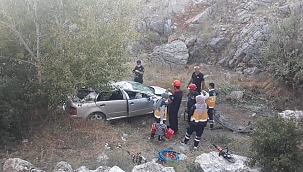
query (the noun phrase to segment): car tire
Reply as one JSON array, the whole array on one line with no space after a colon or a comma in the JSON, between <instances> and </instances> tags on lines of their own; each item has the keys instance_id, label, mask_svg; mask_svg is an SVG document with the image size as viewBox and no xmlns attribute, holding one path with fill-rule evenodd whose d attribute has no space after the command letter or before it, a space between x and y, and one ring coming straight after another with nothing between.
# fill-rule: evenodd
<instances>
[{"instance_id":1,"label":"car tire","mask_svg":"<svg viewBox=\"0 0 303 172\"><path fill-rule=\"evenodd\" d=\"M91 114L87 117L87 120L94 121L106 121L106 117L103 113L99 112L95 112Z\"/></svg>"}]
</instances>

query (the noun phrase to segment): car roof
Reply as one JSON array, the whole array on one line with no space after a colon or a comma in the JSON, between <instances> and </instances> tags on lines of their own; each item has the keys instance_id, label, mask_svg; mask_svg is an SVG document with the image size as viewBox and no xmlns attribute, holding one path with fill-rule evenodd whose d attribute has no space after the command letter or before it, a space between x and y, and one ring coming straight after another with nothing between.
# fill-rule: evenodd
<instances>
[{"instance_id":1,"label":"car roof","mask_svg":"<svg viewBox=\"0 0 303 172\"><path fill-rule=\"evenodd\" d=\"M118 82L113 83L110 85L117 87L126 91L131 91L144 93L153 94L152 90L148 87L143 84L137 82L131 81L120 81Z\"/></svg>"}]
</instances>

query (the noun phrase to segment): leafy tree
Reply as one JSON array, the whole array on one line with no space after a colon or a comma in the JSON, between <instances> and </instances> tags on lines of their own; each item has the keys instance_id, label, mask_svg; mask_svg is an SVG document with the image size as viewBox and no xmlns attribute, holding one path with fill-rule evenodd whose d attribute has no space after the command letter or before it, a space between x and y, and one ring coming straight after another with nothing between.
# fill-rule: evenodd
<instances>
[{"instance_id":1,"label":"leafy tree","mask_svg":"<svg viewBox=\"0 0 303 172\"><path fill-rule=\"evenodd\" d=\"M76 88L80 86L90 86L97 89L106 88L107 82L117 80L122 77L125 70L123 65L126 61L128 55L125 50L136 38L136 33L134 29L134 17L138 8L136 1L126 0L119 0L115 1L107 0L8 0L0 0L0 88L5 88L12 93L9 94L1 89L0 94L0 106L6 107L0 110L0 114L6 117L12 117L12 112L18 119L18 114L22 114L27 113L29 109L55 109L60 102L66 99L68 95L73 94ZM0 122L2 127L10 125L9 119L14 118L3 118Z\"/></svg>"},{"instance_id":2,"label":"leafy tree","mask_svg":"<svg viewBox=\"0 0 303 172\"><path fill-rule=\"evenodd\" d=\"M268 68L269 72L271 72L275 78L286 83L288 85L293 86L293 88L298 88L303 86L303 41L302 43L303 36L302 27L303 29L302 17L301 19L302 14L296 14L298 15L293 15L283 20L278 22L271 27L272 33L272 40L263 51L262 55L264 58L265 63Z\"/></svg>"},{"instance_id":3,"label":"leafy tree","mask_svg":"<svg viewBox=\"0 0 303 172\"><path fill-rule=\"evenodd\" d=\"M302 151L298 147L302 142L303 139L302 134L302 130L298 129L294 123L290 121L285 120L277 115L263 120L258 122L258 127L253 134L253 138L251 147L251 151L254 153L249 163L251 165L255 165L256 161L263 165L265 171L274 171L279 172L290 171L294 172L299 171L302 167Z\"/></svg>"}]
</instances>

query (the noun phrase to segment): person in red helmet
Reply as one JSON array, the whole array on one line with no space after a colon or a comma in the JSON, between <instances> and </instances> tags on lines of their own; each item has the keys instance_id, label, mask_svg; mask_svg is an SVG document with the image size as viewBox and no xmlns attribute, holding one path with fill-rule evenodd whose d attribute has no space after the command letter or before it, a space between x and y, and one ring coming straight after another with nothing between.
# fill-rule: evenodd
<instances>
[{"instance_id":1,"label":"person in red helmet","mask_svg":"<svg viewBox=\"0 0 303 172\"><path fill-rule=\"evenodd\" d=\"M170 127L173 131L174 129L174 133L178 132L178 113L182 99L183 93L180 89L181 83L179 80L175 80L172 84L174 86L174 90L172 91L169 88L168 91L172 92L172 95L170 96L168 100L169 106L168 110L169 118L169 129Z\"/></svg>"},{"instance_id":2,"label":"person in red helmet","mask_svg":"<svg viewBox=\"0 0 303 172\"><path fill-rule=\"evenodd\" d=\"M188 116L187 120L189 124L191 116L189 112L190 112L191 107L196 103L196 96L200 94L196 91L197 86L194 84L189 84L188 88L189 92L188 95L187 108L187 112Z\"/></svg>"}]
</instances>

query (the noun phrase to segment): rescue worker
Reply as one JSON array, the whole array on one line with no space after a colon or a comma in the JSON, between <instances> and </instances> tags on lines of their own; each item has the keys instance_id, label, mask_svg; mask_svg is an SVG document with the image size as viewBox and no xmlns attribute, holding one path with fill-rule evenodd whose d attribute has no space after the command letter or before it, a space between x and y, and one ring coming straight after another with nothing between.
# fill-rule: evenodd
<instances>
[{"instance_id":1,"label":"rescue worker","mask_svg":"<svg viewBox=\"0 0 303 172\"><path fill-rule=\"evenodd\" d=\"M137 65L132 71L135 75L134 81L137 82L141 83L142 85L143 81L144 68L141 64L141 60L138 60L137 63Z\"/></svg>"},{"instance_id":2,"label":"rescue worker","mask_svg":"<svg viewBox=\"0 0 303 172\"><path fill-rule=\"evenodd\" d=\"M188 84L188 86L192 83L196 85L197 86L196 91L200 94L201 94L201 90L205 89L204 88L205 83L204 79L204 75L200 72L200 68L199 66L195 66L194 69L196 71L194 71Z\"/></svg>"},{"instance_id":3,"label":"rescue worker","mask_svg":"<svg viewBox=\"0 0 303 172\"><path fill-rule=\"evenodd\" d=\"M187 120L189 124L190 120L191 117L189 113L191 108L196 102L196 96L200 94L196 91L196 87L197 88L195 84L189 84L188 88L189 92L188 94L187 109L187 115L188 113Z\"/></svg>"},{"instance_id":4,"label":"rescue worker","mask_svg":"<svg viewBox=\"0 0 303 172\"><path fill-rule=\"evenodd\" d=\"M208 105L209 106L208 113L210 128L211 129L215 128L214 127L214 117L213 119L214 113L214 108L216 100L217 92L215 90L215 85L212 81L210 84L209 82L209 97L206 101L206 102Z\"/></svg>"},{"instance_id":5,"label":"rescue worker","mask_svg":"<svg viewBox=\"0 0 303 172\"><path fill-rule=\"evenodd\" d=\"M165 129L168 127L165 125L167 113L167 106L166 102L169 97L169 94L165 92L161 94L161 96L162 98L157 101L154 108L154 114L156 123L154 126L156 131L151 133L151 138L154 138L155 135L158 135L158 141L162 141L163 140L162 136L163 137L165 133Z\"/></svg>"},{"instance_id":6,"label":"rescue worker","mask_svg":"<svg viewBox=\"0 0 303 172\"><path fill-rule=\"evenodd\" d=\"M178 113L182 99L183 93L180 89L181 83L179 80L175 80L172 84L174 86L174 90L172 92L169 88L168 90L173 94L169 97L168 101L169 105L168 107L169 119L169 128L170 128L175 131L173 132L176 133L178 132Z\"/></svg>"},{"instance_id":7,"label":"rescue worker","mask_svg":"<svg viewBox=\"0 0 303 172\"><path fill-rule=\"evenodd\" d=\"M208 111L208 106L205 102L205 101L209 96L209 95L206 91L202 90L203 94L204 95L198 95L196 98L196 104L193 106L192 107L190 112L192 115L190 121L190 126L187 130L183 141L182 139L180 142L183 145L187 145L188 142L193 132L196 132L196 136L194 142L194 150L197 150L198 146L199 143L205 127L207 125Z\"/></svg>"}]
</instances>

